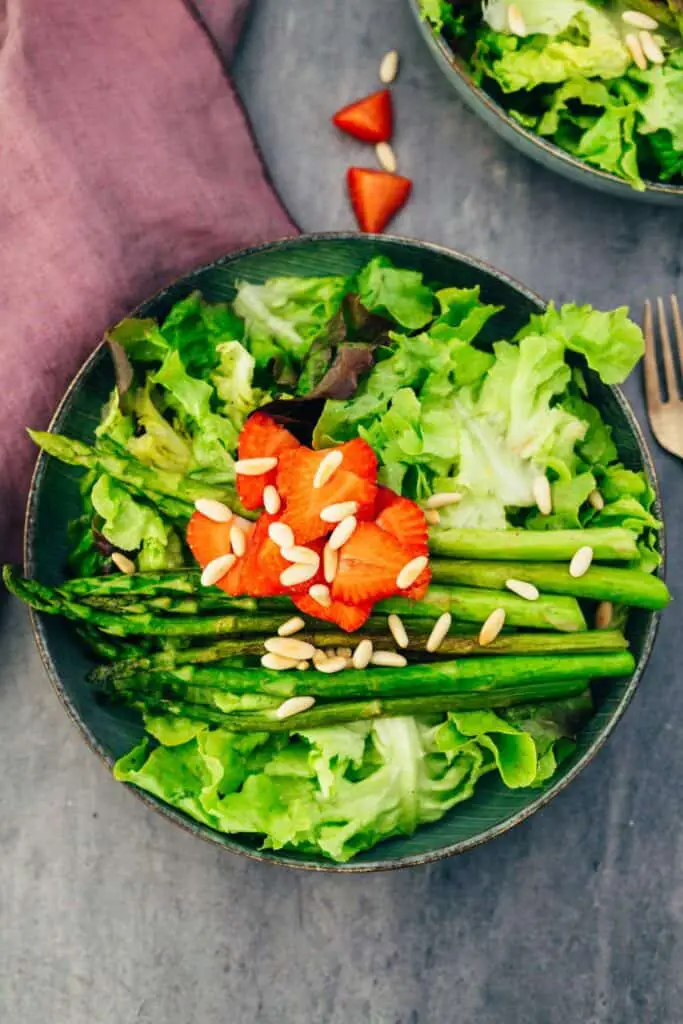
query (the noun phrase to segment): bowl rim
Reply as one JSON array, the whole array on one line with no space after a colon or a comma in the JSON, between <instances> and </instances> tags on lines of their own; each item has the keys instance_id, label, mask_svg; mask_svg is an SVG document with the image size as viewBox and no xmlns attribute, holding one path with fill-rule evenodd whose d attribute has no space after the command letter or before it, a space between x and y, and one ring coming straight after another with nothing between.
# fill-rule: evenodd
<instances>
[{"instance_id":1,"label":"bowl rim","mask_svg":"<svg viewBox=\"0 0 683 1024\"><path fill-rule=\"evenodd\" d=\"M439 62L444 62L447 67L442 66L442 70L450 70L458 76L474 100L486 107L489 112L527 142L543 151L551 158L580 173L585 172L609 184L612 189L620 188L625 196L633 199L646 194L679 198L683 204L683 185L679 186L644 179L644 190L635 189L624 179L612 173L593 166L586 161L574 156L521 124L515 119L483 89L475 84L464 61L448 43L442 33L435 33L421 15L420 0L408 0L410 6L422 32Z\"/></svg>"},{"instance_id":2,"label":"bowl rim","mask_svg":"<svg viewBox=\"0 0 683 1024\"><path fill-rule=\"evenodd\" d=\"M221 849L266 864L316 872L361 873L395 870L431 863L469 851L507 832L546 806L574 780L600 751L624 714L633 697L650 658L660 622L660 612L650 612L641 655L627 687L603 729L569 771L523 808L475 836L453 842L429 852L401 856L392 861L377 859L344 863L306 860L287 851L263 851L238 844L231 836L215 831L133 785L125 785L126 789L145 804L186 831ZM404 236L340 231L312 233L284 237L229 253L180 275L152 296L140 303L127 316L134 316L151 302L161 298L176 285L213 267L227 265L253 255L273 249L285 249L320 241L345 242L361 239L371 242L391 242L409 249L427 250L493 276L511 287L540 308L548 304L537 293L487 262L446 246ZM29 607L32 632L48 678L70 720L110 774L114 759L105 749L87 723L81 718L62 681L52 658L41 614ZM24 572L31 577L35 571L34 544L36 533L38 498L48 463L48 457L41 449L32 474L24 522L23 550ZM630 404L619 387L610 384L611 390L636 440L645 471L655 494L654 511L661 520L661 494L652 455ZM83 363L69 384L49 422L48 431L55 430L106 344L103 338ZM662 524L659 539L662 562L657 575L665 574L665 530Z\"/></svg>"}]
</instances>

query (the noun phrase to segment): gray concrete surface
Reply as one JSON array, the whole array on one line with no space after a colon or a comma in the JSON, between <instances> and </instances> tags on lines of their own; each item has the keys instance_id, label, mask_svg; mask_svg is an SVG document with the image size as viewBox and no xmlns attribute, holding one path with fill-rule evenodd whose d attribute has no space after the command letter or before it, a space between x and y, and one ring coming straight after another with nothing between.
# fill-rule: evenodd
<instances>
[{"instance_id":1,"label":"gray concrete surface","mask_svg":"<svg viewBox=\"0 0 683 1024\"><path fill-rule=\"evenodd\" d=\"M301 875L236 859L190 837L152 813L111 780L69 724L43 674L23 609L7 603L0 610L0 1020L5 1024L293 1024L678 1024L683 1018L683 710L680 607L668 612L642 690L605 751L554 805L503 838L462 858L407 872L351 877ZM375 87L377 59L392 45L404 58L396 92L400 168L415 179L415 197L395 224L395 231L450 244L492 261L547 296L611 306L679 287L683 219L674 213L612 201L568 184L516 155L463 108L433 65L401 0L256 0L236 65L236 76L276 185L302 229L350 228L353 223L341 188L345 166L368 155L361 147L332 133L326 118L342 103ZM671 584L681 600L683 476L681 464L655 449L668 512ZM627 387L642 420L639 379Z\"/></svg>"}]
</instances>

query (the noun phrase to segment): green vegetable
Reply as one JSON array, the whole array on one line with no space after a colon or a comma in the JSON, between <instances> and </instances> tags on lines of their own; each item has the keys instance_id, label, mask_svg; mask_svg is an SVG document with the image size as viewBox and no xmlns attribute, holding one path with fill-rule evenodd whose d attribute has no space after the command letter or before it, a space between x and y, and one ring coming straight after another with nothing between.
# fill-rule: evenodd
<instances>
[{"instance_id":1,"label":"green vegetable","mask_svg":"<svg viewBox=\"0 0 683 1024\"><path fill-rule=\"evenodd\" d=\"M357 286L359 299L364 307L371 312L384 314L405 328L416 329L423 327L433 319L434 307L434 292L423 283L422 274L417 271L397 269L386 256L377 256L366 265L358 276Z\"/></svg>"},{"instance_id":2,"label":"green vegetable","mask_svg":"<svg viewBox=\"0 0 683 1024\"><path fill-rule=\"evenodd\" d=\"M579 530L562 530L543 532L516 530L495 531L470 529L434 529L430 531L430 549L436 554L456 558L463 558L526 561L569 561L581 546L591 546L595 561L631 561L639 556L634 533L622 527Z\"/></svg>"}]
</instances>

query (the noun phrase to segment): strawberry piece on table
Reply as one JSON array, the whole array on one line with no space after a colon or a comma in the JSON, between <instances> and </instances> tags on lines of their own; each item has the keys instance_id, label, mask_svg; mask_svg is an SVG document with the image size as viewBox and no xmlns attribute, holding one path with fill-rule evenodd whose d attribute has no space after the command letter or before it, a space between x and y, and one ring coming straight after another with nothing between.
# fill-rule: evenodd
<instances>
[{"instance_id":1,"label":"strawberry piece on table","mask_svg":"<svg viewBox=\"0 0 683 1024\"><path fill-rule=\"evenodd\" d=\"M307 594L293 597L293 602L302 613L337 625L343 630L350 633L359 629L368 620L373 604L368 603L355 606L346 604L340 601L333 601L329 607L323 607Z\"/></svg>"},{"instance_id":2,"label":"strawberry piece on table","mask_svg":"<svg viewBox=\"0 0 683 1024\"><path fill-rule=\"evenodd\" d=\"M360 522L350 539L341 548L337 571L331 589L333 599L356 605L372 602L397 594L396 580L400 571L412 557L392 535L374 523Z\"/></svg>"},{"instance_id":3,"label":"strawberry piece on table","mask_svg":"<svg viewBox=\"0 0 683 1024\"><path fill-rule=\"evenodd\" d=\"M195 511L187 525L187 543L200 566L204 568L213 560L231 552L230 533L232 522L218 523ZM245 593L245 578L243 572L246 555L237 560L231 569L215 585L233 597ZM247 542L249 546L253 533L253 525L249 523Z\"/></svg>"},{"instance_id":4,"label":"strawberry piece on table","mask_svg":"<svg viewBox=\"0 0 683 1024\"><path fill-rule=\"evenodd\" d=\"M399 495L387 488L381 486L378 491L375 523L395 537L406 551L415 556L428 554L428 536L427 523L422 509L413 501Z\"/></svg>"},{"instance_id":5,"label":"strawberry piece on table","mask_svg":"<svg viewBox=\"0 0 683 1024\"><path fill-rule=\"evenodd\" d=\"M377 472L377 458L373 449L363 438L356 438L350 441L340 445L339 449L343 454L342 468L371 481L376 482Z\"/></svg>"},{"instance_id":6,"label":"strawberry piece on table","mask_svg":"<svg viewBox=\"0 0 683 1024\"><path fill-rule=\"evenodd\" d=\"M374 233L381 233L390 220L406 202L412 189L412 181L402 176L375 169L352 167L347 170L347 185L352 205L361 230L365 232Z\"/></svg>"},{"instance_id":7,"label":"strawberry piece on table","mask_svg":"<svg viewBox=\"0 0 683 1024\"><path fill-rule=\"evenodd\" d=\"M377 488L374 480L365 479L344 468L343 463L321 487L315 489L313 485L318 467L330 450L313 451L302 446L295 450L284 452L280 458L277 476L277 487L286 502L286 509L281 519L292 528L297 544L306 544L329 533L336 524L324 521L320 516L321 512L329 506L353 501L358 503L357 518L366 519L373 517Z\"/></svg>"},{"instance_id":8,"label":"strawberry piece on table","mask_svg":"<svg viewBox=\"0 0 683 1024\"><path fill-rule=\"evenodd\" d=\"M393 125L393 117L392 102L390 90L383 89L356 101L340 109L332 118L332 122L342 131L364 142L375 143L391 140Z\"/></svg>"},{"instance_id":9,"label":"strawberry piece on table","mask_svg":"<svg viewBox=\"0 0 683 1024\"><path fill-rule=\"evenodd\" d=\"M240 435L238 445L238 458L245 459L278 456L284 451L299 447L299 442L291 433L264 413L255 412L246 421ZM262 507L264 487L275 483L277 468L256 477L237 474L237 488L239 497L246 508L255 509Z\"/></svg>"}]
</instances>

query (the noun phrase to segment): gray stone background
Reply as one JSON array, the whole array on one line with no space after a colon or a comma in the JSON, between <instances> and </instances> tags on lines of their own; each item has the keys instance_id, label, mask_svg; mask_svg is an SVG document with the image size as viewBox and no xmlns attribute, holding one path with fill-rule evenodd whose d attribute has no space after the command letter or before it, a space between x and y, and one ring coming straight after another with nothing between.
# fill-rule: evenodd
<instances>
[{"instance_id":1,"label":"gray stone background","mask_svg":"<svg viewBox=\"0 0 683 1024\"><path fill-rule=\"evenodd\" d=\"M683 1018L683 700L679 662L681 619L678 605L668 611L643 688L607 748L556 803L504 837L464 857L419 869L369 876L308 875L251 863L200 842L155 815L109 778L69 723L50 688L31 640L25 610L7 601L0 608L0 1019L8 1024L252 1024L471 1024L678 1024ZM547 297L585 301L606 307L628 302L637 311L646 295L672 292L680 285L682 219L679 213L609 199L565 182L516 154L464 109L431 61L403 0L255 0L234 72L277 189L304 231L353 227L343 188L344 168L370 155L359 144L335 134L327 120L336 107L376 87L377 61L390 46L399 48L403 63L395 91L399 169L415 180L414 198L394 224L395 232L444 243L492 261ZM680 463L654 448L665 498L670 551L669 582L681 599L683 481ZM644 421L638 374L626 389Z\"/></svg>"}]
</instances>

